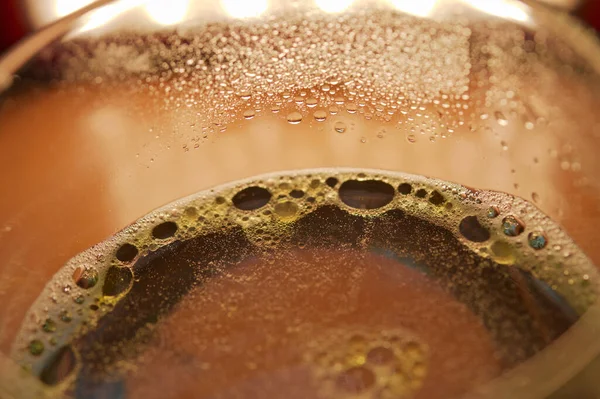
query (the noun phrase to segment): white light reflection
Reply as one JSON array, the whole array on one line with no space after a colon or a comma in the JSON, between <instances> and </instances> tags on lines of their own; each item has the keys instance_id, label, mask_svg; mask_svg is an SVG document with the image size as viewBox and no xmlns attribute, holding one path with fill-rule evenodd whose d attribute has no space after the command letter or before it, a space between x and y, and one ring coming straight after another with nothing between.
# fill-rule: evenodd
<instances>
[{"instance_id":1,"label":"white light reflection","mask_svg":"<svg viewBox=\"0 0 600 399\"><path fill-rule=\"evenodd\" d=\"M106 5L95 10L83 17L84 25L78 29L78 32L88 31L98 27L106 23L129 9L135 5L141 2L141 0L124 0ZM94 0L54 0L54 17L57 18L63 17L78 10L87 5L91 4Z\"/></svg>"},{"instance_id":2,"label":"white light reflection","mask_svg":"<svg viewBox=\"0 0 600 399\"><path fill-rule=\"evenodd\" d=\"M341 12L345 10L350 7L354 0L315 0L317 6L322 10L329 13L336 13Z\"/></svg>"},{"instance_id":3,"label":"white light reflection","mask_svg":"<svg viewBox=\"0 0 600 399\"><path fill-rule=\"evenodd\" d=\"M230 16L237 18L245 18L256 17L262 14L267 9L268 5L268 0L222 0L222 6L226 13Z\"/></svg>"},{"instance_id":4,"label":"white light reflection","mask_svg":"<svg viewBox=\"0 0 600 399\"><path fill-rule=\"evenodd\" d=\"M440 0L391 0L391 2L399 11L419 17L428 17L434 9L439 1Z\"/></svg>"},{"instance_id":5,"label":"white light reflection","mask_svg":"<svg viewBox=\"0 0 600 399\"><path fill-rule=\"evenodd\" d=\"M526 6L523 4L515 1L499 0L462 0L463 2L468 4L474 8L485 13L502 18L525 23L530 22L530 18L526 10Z\"/></svg>"},{"instance_id":6,"label":"white light reflection","mask_svg":"<svg viewBox=\"0 0 600 399\"><path fill-rule=\"evenodd\" d=\"M184 20L188 11L189 4L189 0L173 0L169 1L161 0L152 0L147 3L145 10L149 17L153 19L156 22L162 25L172 25Z\"/></svg>"}]
</instances>

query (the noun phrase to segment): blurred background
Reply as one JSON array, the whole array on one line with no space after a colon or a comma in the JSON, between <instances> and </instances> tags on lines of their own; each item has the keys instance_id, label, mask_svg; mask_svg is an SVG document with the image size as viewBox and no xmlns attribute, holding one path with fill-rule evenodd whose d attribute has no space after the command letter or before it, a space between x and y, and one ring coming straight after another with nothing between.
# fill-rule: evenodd
<instances>
[{"instance_id":1,"label":"blurred background","mask_svg":"<svg viewBox=\"0 0 600 399\"><path fill-rule=\"evenodd\" d=\"M2 0L0 4L0 55L22 38L39 28L55 20L94 2L94 0ZM538 0L549 4L549 6L561 8L573 14L598 31L600 31L600 0ZM149 0L146 8L147 14L158 22L167 26L175 23L185 15L188 3L195 0ZM140 0L123 0L124 3ZM104 21L97 21L98 25ZM243 4L248 0L242 0ZM104 16L109 19L110 15Z\"/></svg>"}]
</instances>

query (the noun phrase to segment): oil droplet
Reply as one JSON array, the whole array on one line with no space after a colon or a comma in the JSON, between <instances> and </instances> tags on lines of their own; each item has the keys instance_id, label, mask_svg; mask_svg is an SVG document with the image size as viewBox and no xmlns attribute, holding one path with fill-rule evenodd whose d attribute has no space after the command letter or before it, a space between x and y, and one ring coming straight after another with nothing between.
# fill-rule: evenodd
<instances>
[{"instance_id":1,"label":"oil droplet","mask_svg":"<svg viewBox=\"0 0 600 399\"><path fill-rule=\"evenodd\" d=\"M313 115L315 120L319 122L325 121L327 116L327 114L326 112L322 110L317 110L319 111L315 111Z\"/></svg>"},{"instance_id":2,"label":"oil droplet","mask_svg":"<svg viewBox=\"0 0 600 399\"><path fill-rule=\"evenodd\" d=\"M302 120L302 116L299 112L295 111L287 115L287 121L291 124L299 124Z\"/></svg>"},{"instance_id":3,"label":"oil droplet","mask_svg":"<svg viewBox=\"0 0 600 399\"><path fill-rule=\"evenodd\" d=\"M44 344L39 340L32 340L29 345L29 351L32 355L37 356L41 355L43 353L44 349Z\"/></svg>"},{"instance_id":4,"label":"oil droplet","mask_svg":"<svg viewBox=\"0 0 600 399\"><path fill-rule=\"evenodd\" d=\"M508 121L502 112L498 111L497 110L494 114L495 118L497 122L500 126L506 126L508 125Z\"/></svg>"},{"instance_id":5,"label":"oil droplet","mask_svg":"<svg viewBox=\"0 0 600 399\"><path fill-rule=\"evenodd\" d=\"M255 111L251 109L250 109L243 112L243 117L248 120L252 119L255 115Z\"/></svg>"},{"instance_id":6,"label":"oil droplet","mask_svg":"<svg viewBox=\"0 0 600 399\"><path fill-rule=\"evenodd\" d=\"M520 220L513 216L509 215L503 219L502 226L503 231L505 235L510 236L517 236L521 234L524 230L524 224Z\"/></svg>"},{"instance_id":7,"label":"oil droplet","mask_svg":"<svg viewBox=\"0 0 600 399\"><path fill-rule=\"evenodd\" d=\"M544 248L547 244L547 239L544 233L543 232L533 231L535 232L530 232L528 236L528 242L531 247L537 250Z\"/></svg>"},{"instance_id":8,"label":"oil droplet","mask_svg":"<svg viewBox=\"0 0 600 399\"><path fill-rule=\"evenodd\" d=\"M334 128L336 132L340 133L344 133L346 130L346 124L343 122L339 121L334 124Z\"/></svg>"}]
</instances>

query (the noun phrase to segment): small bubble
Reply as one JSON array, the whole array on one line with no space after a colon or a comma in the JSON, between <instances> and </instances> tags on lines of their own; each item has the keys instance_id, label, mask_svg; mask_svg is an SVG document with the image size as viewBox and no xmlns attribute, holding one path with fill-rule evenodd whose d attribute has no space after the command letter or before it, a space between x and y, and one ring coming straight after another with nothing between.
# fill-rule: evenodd
<instances>
[{"instance_id":1,"label":"small bubble","mask_svg":"<svg viewBox=\"0 0 600 399\"><path fill-rule=\"evenodd\" d=\"M56 331L56 324L52 319L48 318L48 320L47 318L42 326L42 329L44 332L51 333Z\"/></svg>"},{"instance_id":2,"label":"small bubble","mask_svg":"<svg viewBox=\"0 0 600 399\"><path fill-rule=\"evenodd\" d=\"M334 188L338 183L339 182L337 178L333 177L328 177L325 182L329 187Z\"/></svg>"},{"instance_id":3,"label":"small bubble","mask_svg":"<svg viewBox=\"0 0 600 399\"><path fill-rule=\"evenodd\" d=\"M494 256L495 261L500 264L513 264L515 259L513 250L511 246L507 243L503 241L495 241L490 248Z\"/></svg>"},{"instance_id":4,"label":"small bubble","mask_svg":"<svg viewBox=\"0 0 600 399\"><path fill-rule=\"evenodd\" d=\"M296 111L293 112L287 115L287 119L288 123L293 124L299 124L302 120L302 114Z\"/></svg>"},{"instance_id":5,"label":"small bubble","mask_svg":"<svg viewBox=\"0 0 600 399\"><path fill-rule=\"evenodd\" d=\"M85 289L88 289L94 287L98 281L99 276L98 275L98 271L94 268L90 266L85 266L87 267L80 266L73 273L72 277L78 287Z\"/></svg>"},{"instance_id":6,"label":"small bubble","mask_svg":"<svg viewBox=\"0 0 600 399\"><path fill-rule=\"evenodd\" d=\"M32 355L37 356L41 355L43 353L44 349L44 344L39 340L32 340L29 345L29 351Z\"/></svg>"},{"instance_id":7,"label":"small bubble","mask_svg":"<svg viewBox=\"0 0 600 399\"><path fill-rule=\"evenodd\" d=\"M331 115L335 115L339 112L339 108L336 106L331 106L330 108L329 106L329 111Z\"/></svg>"},{"instance_id":8,"label":"small bubble","mask_svg":"<svg viewBox=\"0 0 600 399\"><path fill-rule=\"evenodd\" d=\"M487 241L490 237L490 233L486 228L482 226L476 216L467 216L460 221L459 227L459 231L464 237L470 241L477 242L482 242Z\"/></svg>"},{"instance_id":9,"label":"small bubble","mask_svg":"<svg viewBox=\"0 0 600 399\"><path fill-rule=\"evenodd\" d=\"M103 295L108 296L116 296L126 291L129 287L133 279L133 274L131 270L127 267L119 267L113 266L109 268L105 278L102 290Z\"/></svg>"},{"instance_id":10,"label":"small bubble","mask_svg":"<svg viewBox=\"0 0 600 399\"><path fill-rule=\"evenodd\" d=\"M355 103L349 103L346 105L346 109L348 113L353 114L357 112L357 107Z\"/></svg>"},{"instance_id":11,"label":"small bubble","mask_svg":"<svg viewBox=\"0 0 600 399\"><path fill-rule=\"evenodd\" d=\"M499 209L495 206L490 206L488 209L487 213L487 217L490 218L494 218L498 216L499 214Z\"/></svg>"},{"instance_id":12,"label":"small bubble","mask_svg":"<svg viewBox=\"0 0 600 399\"><path fill-rule=\"evenodd\" d=\"M334 128L336 132L340 133L344 133L346 130L346 124L343 122L339 121L334 124Z\"/></svg>"},{"instance_id":13,"label":"small bubble","mask_svg":"<svg viewBox=\"0 0 600 399\"><path fill-rule=\"evenodd\" d=\"M403 183L398 186L398 192L404 195L407 195L411 193L412 191L412 185L408 183Z\"/></svg>"},{"instance_id":14,"label":"small bubble","mask_svg":"<svg viewBox=\"0 0 600 399\"><path fill-rule=\"evenodd\" d=\"M421 198L425 198L427 195L427 191L424 189L418 189L415 194L416 197Z\"/></svg>"},{"instance_id":15,"label":"small bubble","mask_svg":"<svg viewBox=\"0 0 600 399\"><path fill-rule=\"evenodd\" d=\"M274 113L278 113L280 111L280 107L277 105L275 105L271 107L271 112Z\"/></svg>"},{"instance_id":16,"label":"small bubble","mask_svg":"<svg viewBox=\"0 0 600 399\"><path fill-rule=\"evenodd\" d=\"M501 144L502 150L507 151L508 149L508 145L505 141L501 141L500 144Z\"/></svg>"},{"instance_id":17,"label":"small bubble","mask_svg":"<svg viewBox=\"0 0 600 399\"><path fill-rule=\"evenodd\" d=\"M416 139L415 135L411 134L407 136L407 141L409 141L411 143L415 143L416 141Z\"/></svg>"},{"instance_id":18,"label":"small bubble","mask_svg":"<svg viewBox=\"0 0 600 399\"><path fill-rule=\"evenodd\" d=\"M75 368L76 362L76 358L72 349L68 345L58 350L46 364L40 374L40 379L44 384L52 386L56 385L68 377Z\"/></svg>"},{"instance_id":19,"label":"small bubble","mask_svg":"<svg viewBox=\"0 0 600 399\"><path fill-rule=\"evenodd\" d=\"M130 262L138 255L138 251L137 247L131 244L127 243L125 243L118 249L115 255L118 260L125 263Z\"/></svg>"},{"instance_id":20,"label":"small bubble","mask_svg":"<svg viewBox=\"0 0 600 399\"><path fill-rule=\"evenodd\" d=\"M160 224L154 227L152 231L152 236L157 239L166 239L171 237L175 234L178 229L177 223L171 221L167 221Z\"/></svg>"},{"instance_id":21,"label":"small bubble","mask_svg":"<svg viewBox=\"0 0 600 399\"><path fill-rule=\"evenodd\" d=\"M252 119L255 115L255 111L251 109L250 109L243 111L243 117L248 120Z\"/></svg>"},{"instance_id":22,"label":"small bubble","mask_svg":"<svg viewBox=\"0 0 600 399\"><path fill-rule=\"evenodd\" d=\"M532 195L532 200L536 203L538 203L540 200L540 196L536 192L532 192L531 197Z\"/></svg>"},{"instance_id":23,"label":"small bubble","mask_svg":"<svg viewBox=\"0 0 600 399\"><path fill-rule=\"evenodd\" d=\"M338 191L339 196L343 203L353 208L360 209L374 209L382 207L388 204L393 200L395 192L394 188L386 182L375 180L349 180L342 183Z\"/></svg>"},{"instance_id":24,"label":"small bubble","mask_svg":"<svg viewBox=\"0 0 600 399\"><path fill-rule=\"evenodd\" d=\"M77 297L73 298L73 301L77 304L83 304L85 300L85 297L82 295L78 295Z\"/></svg>"},{"instance_id":25,"label":"small bubble","mask_svg":"<svg viewBox=\"0 0 600 399\"><path fill-rule=\"evenodd\" d=\"M318 110L313 113L313 115L314 119L319 122L325 121L327 116L327 114L325 111L321 110Z\"/></svg>"},{"instance_id":26,"label":"small bubble","mask_svg":"<svg viewBox=\"0 0 600 399\"><path fill-rule=\"evenodd\" d=\"M254 210L261 208L267 204L270 200L272 195L267 189L257 186L252 186L244 189L235 194L232 200L234 206L239 209L247 211Z\"/></svg>"},{"instance_id":27,"label":"small bubble","mask_svg":"<svg viewBox=\"0 0 600 399\"><path fill-rule=\"evenodd\" d=\"M524 230L524 224L520 220L513 216L509 215L503 219L502 224L502 228L505 235L510 236L517 236L521 234Z\"/></svg>"},{"instance_id":28,"label":"small bubble","mask_svg":"<svg viewBox=\"0 0 600 399\"><path fill-rule=\"evenodd\" d=\"M295 190L290 191L289 195L293 198L297 198L298 199L303 197L305 193L301 190L293 189Z\"/></svg>"},{"instance_id":29,"label":"small bubble","mask_svg":"<svg viewBox=\"0 0 600 399\"><path fill-rule=\"evenodd\" d=\"M547 239L544 233L543 232L533 231L535 232L530 232L528 236L528 242L531 247L537 250L544 248L547 244Z\"/></svg>"},{"instance_id":30,"label":"small bubble","mask_svg":"<svg viewBox=\"0 0 600 399\"><path fill-rule=\"evenodd\" d=\"M293 218L298 214L299 208L296 203L289 201L285 201L287 202L277 203L274 207L274 213L280 217L284 219L288 219Z\"/></svg>"}]
</instances>

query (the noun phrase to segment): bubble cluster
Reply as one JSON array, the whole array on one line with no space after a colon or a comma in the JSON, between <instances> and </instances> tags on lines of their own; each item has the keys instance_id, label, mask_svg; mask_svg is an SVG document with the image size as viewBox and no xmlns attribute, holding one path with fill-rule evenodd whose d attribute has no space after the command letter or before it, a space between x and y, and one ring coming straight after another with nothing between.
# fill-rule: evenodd
<instances>
[{"instance_id":1,"label":"bubble cluster","mask_svg":"<svg viewBox=\"0 0 600 399\"><path fill-rule=\"evenodd\" d=\"M520 306L511 292L494 292L487 284L499 279L509 285L519 280L511 273L516 273L538 289L531 294L544 296L548 285L575 315L583 313L596 299L598 288L597 270L559 227L529 202L503 193L473 190L459 185L418 176L374 170L340 169L305 170L261 176L215 188L175 202L148 214L110 239L74 257L51 280L26 316L13 350L13 357L50 385L69 380L82 356L74 342L86 332L91 334L98 323L111 316L119 304L141 295L150 302L153 290L143 286L154 280L165 291L154 300L167 302L178 297L181 281L172 286L159 283L171 275L176 258L169 258L169 251L200 251L211 260L198 270L194 260L183 260L188 279L200 281L225 272L218 263L223 256L243 257L247 250L235 249L238 242L246 242L259 254L268 254L290 246L303 250L322 245L345 246L389 252L400 244L405 249L393 255L399 259L409 259L427 275L433 275L483 320L495 339L519 346L536 339L506 328L509 313ZM352 344L337 337L321 344L332 349L325 357L310 355L320 371L316 375L333 392L343 391L359 393L376 390L384 397L407 395L419 387L427 372L427 349L414 337L404 339L396 333L370 338L351 352ZM508 350L501 355L513 363L529 354ZM236 238L224 249L218 249L225 237ZM480 301L482 295L497 295L495 302ZM437 258L444 267L428 265ZM557 259L554 248L567 255ZM139 280L151 270L151 280ZM486 273L496 273L493 279L485 278ZM571 315L563 323L573 323ZM132 317L127 312L117 317Z\"/></svg>"},{"instance_id":2,"label":"bubble cluster","mask_svg":"<svg viewBox=\"0 0 600 399\"><path fill-rule=\"evenodd\" d=\"M343 331L332 331L323 339L318 339L311 343L311 347L305 356L305 361L311 364L313 372L319 383L321 395L326 398L335 398L345 395L362 395L359 397L400 398L411 397L422 385L427 373L427 366L429 359L429 350L427 345L405 331L383 330L378 333L350 329Z\"/></svg>"}]
</instances>

